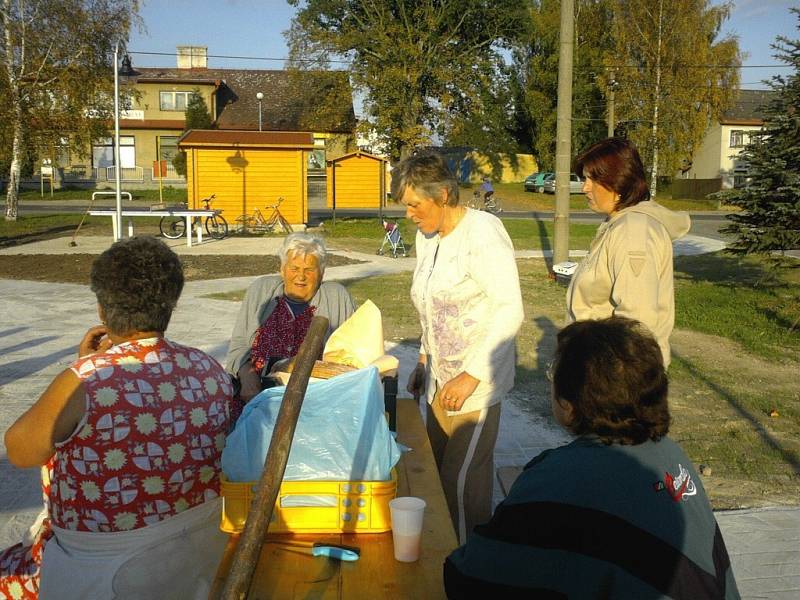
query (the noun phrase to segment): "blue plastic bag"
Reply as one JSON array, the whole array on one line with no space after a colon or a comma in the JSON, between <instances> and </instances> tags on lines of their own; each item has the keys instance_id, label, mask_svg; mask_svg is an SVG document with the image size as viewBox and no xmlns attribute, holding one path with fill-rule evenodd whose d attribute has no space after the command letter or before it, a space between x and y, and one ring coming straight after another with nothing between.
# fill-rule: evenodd
<instances>
[{"instance_id":1,"label":"blue plastic bag","mask_svg":"<svg viewBox=\"0 0 800 600\"><path fill-rule=\"evenodd\" d=\"M390 479L390 472L399 459L400 451L389 431L384 414L383 392L376 367L369 367L327 380L309 383L300 413L284 476L286 480L386 481ZM246 405L232 433L228 436L222 456L222 469L228 479L237 482L259 481L284 392L285 386L264 390Z\"/></svg>"}]
</instances>

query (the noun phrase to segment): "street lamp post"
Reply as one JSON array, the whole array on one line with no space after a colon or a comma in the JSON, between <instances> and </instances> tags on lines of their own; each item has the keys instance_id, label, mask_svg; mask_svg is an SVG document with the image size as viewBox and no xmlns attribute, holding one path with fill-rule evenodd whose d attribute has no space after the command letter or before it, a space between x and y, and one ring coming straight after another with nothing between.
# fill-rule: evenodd
<instances>
[{"instance_id":1,"label":"street lamp post","mask_svg":"<svg viewBox=\"0 0 800 600\"><path fill-rule=\"evenodd\" d=\"M262 92L257 92L256 96L258 103L258 127L259 131L262 131L262 100L264 96Z\"/></svg>"},{"instance_id":2,"label":"street lamp post","mask_svg":"<svg viewBox=\"0 0 800 600\"><path fill-rule=\"evenodd\" d=\"M120 121L119 90L120 76L122 76L126 82L135 82L137 74L133 69L128 54L123 58L121 70L119 64L119 50L120 42L116 41L114 49L113 63L114 77L114 155L115 177L116 215L115 214L116 230L115 241L122 240L122 214L121 191L121 168L120 145Z\"/></svg>"},{"instance_id":3,"label":"street lamp post","mask_svg":"<svg viewBox=\"0 0 800 600\"><path fill-rule=\"evenodd\" d=\"M114 143L115 186L116 206L116 214L115 218L116 222L115 241L122 240L122 212L121 199L120 146L120 129L119 106L119 64L118 60L120 43L117 41L114 48L114 62L113 66L114 74L114 124L115 128Z\"/></svg>"}]
</instances>

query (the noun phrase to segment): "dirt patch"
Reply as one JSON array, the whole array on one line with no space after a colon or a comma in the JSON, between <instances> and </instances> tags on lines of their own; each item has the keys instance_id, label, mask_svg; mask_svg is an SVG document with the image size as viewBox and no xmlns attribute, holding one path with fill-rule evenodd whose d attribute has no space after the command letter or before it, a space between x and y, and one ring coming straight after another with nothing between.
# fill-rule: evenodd
<instances>
[{"instance_id":1,"label":"dirt patch","mask_svg":"<svg viewBox=\"0 0 800 600\"><path fill-rule=\"evenodd\" d=\"M697 465L706 465L711 472L702 479L715 508L739 508L797 503L800 492L800 389L797 384L798 363L791 359L778 363L760 358L744 351L740 345L729 339L678 329L672 336L673 362L670 368L670 403L673 422L670 434L687 452Z\"/></svg>"},{"instance_id":2,"label":"dirt patch","mask_svg":"<svg viewBox=\"0 0 800 600\"><path fill-rule=\"evenodd\" d=\"M0 255L0 279L28 280L48 282L88 284L92 263L97 256L89 254L50 255ZM180 257L184 267L184 274L187 281L225 278L233 276L253 276L277 272L280 265L278 257L266 255L259 256L219 255L185 256ZM330 254L327 261L327 267L354 264L361 262L337 255Z\"/></svg>"}]
</instances>

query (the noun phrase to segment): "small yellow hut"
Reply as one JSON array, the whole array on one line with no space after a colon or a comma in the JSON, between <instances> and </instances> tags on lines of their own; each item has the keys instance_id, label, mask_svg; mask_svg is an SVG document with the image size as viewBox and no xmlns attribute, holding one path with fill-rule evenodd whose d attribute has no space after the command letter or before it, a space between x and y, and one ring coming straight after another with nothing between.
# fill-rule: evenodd
<instances>
[{"instance_id":1,"label":"small yellow hut","mask_svg":"<svg viewBox=\"0 0 800 600\"><path fill-rule=\"evenodd\" d=\"M381 208L386 195L387 187L386 168L387 160L380 157L362 152L353 152L328 161L326 165L327 183L327 207L332 208L342 209L363 208Z\"/></svg>"},{"instance_id":2,"label":"small yellow hut","mask_svg":"<svg viewBox=\"0 0 800 600\"><path fill-rule=\"evenodd\" d=\"M265 210L265 206L274 204L280 196L284 198L280 211L292 225L302 225L308 221L307 154L314 149L313 133L271 131L267 132L227 130L189 130L178 140L178 147L187 153L187 183L189 208L202 208L200 200L216 193L213 207L224 211L223 215L232 226L239 215L252 214L256 207L268 218L270 211Z\"/></svg>"}]
</instances>

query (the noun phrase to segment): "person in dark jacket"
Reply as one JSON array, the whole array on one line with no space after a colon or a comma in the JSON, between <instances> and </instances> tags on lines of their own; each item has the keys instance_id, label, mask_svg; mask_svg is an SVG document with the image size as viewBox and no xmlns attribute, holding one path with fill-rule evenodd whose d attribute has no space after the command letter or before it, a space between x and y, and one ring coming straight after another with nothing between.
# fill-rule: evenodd
<instances>
[{"instance_id":1,"label":"person in dark jacket","mask_svg":"<svg viewBox=\"0 0 800 600\"><path fill-rule=\"evenodd\" d=\"M659 345L643 324L626 318L614 317L602 320L574 322L559 333L556 357L547 373L552 382L552 407L555 419L578 438L566 446L543 452L528 464L488 523L476 527L466 543L450 555L444 565L445 588L449 598L613 598L738 599L739 595L726 548L697 471L681 448L667 437L670 421L667 399L668 382Z\"/></svg>"}]
</instances>

